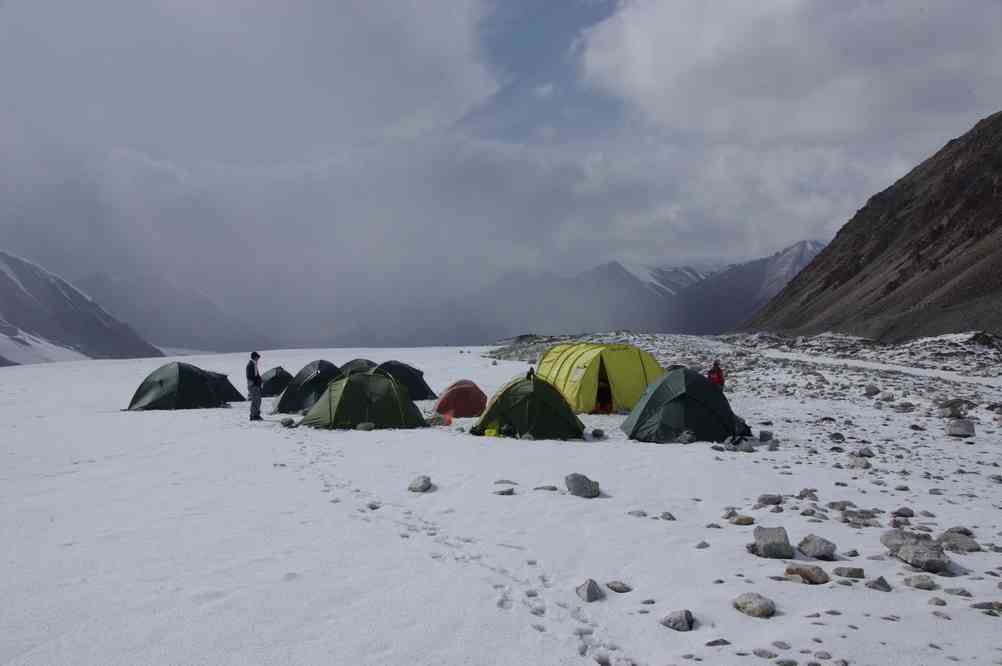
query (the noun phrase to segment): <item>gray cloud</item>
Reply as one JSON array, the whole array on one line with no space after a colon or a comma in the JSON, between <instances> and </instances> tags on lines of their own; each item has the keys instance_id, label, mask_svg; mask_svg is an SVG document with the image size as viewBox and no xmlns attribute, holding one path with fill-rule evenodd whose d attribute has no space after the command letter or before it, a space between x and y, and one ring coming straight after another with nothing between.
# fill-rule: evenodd
<instances>
[{"instance_id":1,"label":"gray cloud","mask_svg":"<svg viewBox=\"0 0 1002 666\"><path fill-rule=\"evenodd\" d=\"M239 316L258 319L269 307L283 314L266 323L283 340L319 342L345 322L404 304L419 306L471 292L508 271L574 273L614 257L656 263L752 258L805 238L828 237L872 194L996 107L1002 83L1002 6L990 0L954 2L687 2L583 3L554 13L536 0L504 3L502 21L487 0L413 0L408 2L196 0L58 2L14 0L0 7L0 79L6 83L0 115L0 226L5 244L73 278L103 270L134 276L150 270L205 293ZM561 28L539 28L539 16Z\"/></svg>"}]
</instances>

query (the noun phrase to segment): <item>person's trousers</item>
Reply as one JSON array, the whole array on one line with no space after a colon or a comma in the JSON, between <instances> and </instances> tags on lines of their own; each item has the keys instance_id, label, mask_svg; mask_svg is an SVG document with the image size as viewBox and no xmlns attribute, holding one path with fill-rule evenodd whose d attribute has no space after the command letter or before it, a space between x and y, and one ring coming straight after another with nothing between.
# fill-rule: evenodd
<instances>
[{"instance_id":1,"label":"person's trousers","mask_svg":"<svg viewBox=\"0 0 1002 666\"><path fill-rule=\"evenodd\" d=\"M249 386L248 391L250 403L250 417L256 419L261 417L260 407L262 398L261 393L261 387L257 386Z\"/></svg>"}]
</instances>

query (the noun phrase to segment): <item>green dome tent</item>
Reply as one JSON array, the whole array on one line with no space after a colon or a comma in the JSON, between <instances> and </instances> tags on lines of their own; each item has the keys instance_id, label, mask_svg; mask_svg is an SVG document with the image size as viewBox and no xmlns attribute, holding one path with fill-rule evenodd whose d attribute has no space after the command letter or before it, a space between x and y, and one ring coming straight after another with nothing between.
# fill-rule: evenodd
<instances>
[{"instance_id":1,"label":"green dome tent","mask_svg":"<svg viewBox=\"0 0 1002 666\"><path fill-rule=\"evenodd\" d=\"M384 373L391 376L407 389L412 400L431 400L436 399L436 395L425 381L421 370L399 361L392 360L385 362L370 370L370 373Z\"/></svg>"},{"instance_id":2,"label":"green dome tent","mask_svg":"<svg viewBox=\"0 0 1002 666\"><path fill-rule=\"evenodd\" d=\"M280 395L288 386L293 381L293 376L289 373L280 365L265 372L262 376L262 397L274 397Z\"/></svg>"},{"instance_id":3,"label":"green dome tent","mask_svg":"<svg viewBox=\"0 0 1002 666\"><path fill-rule=\"evenodd\" d=\"M324 392L330 382L339 378L343 375L337 366L325 360L317 360L308 364L300 370L286 388L274 409L274 413L298 414L312 407Z\"/></svg>"},{"instance_id":4,"label":"green dome tent","mask_svg":"<svg viewBox=\"0 0 1002 666\"><path fill-rule=\"evenodd\" d=\"M129 411L156 410L172 410L222 407L229 402L245 401L244 398L223 374L207 371L187 363L173 362L159 368L148 375L137 389L128 407Z\"/></svg>"},{"instance_id":5,"label":"green dome tent","mask_svg":"<svg viewBox=\"0 0 1002 666\"><path fill-rule=\"evenodd\" d=\"M469 432L474 435L509 435L517 436L530 435L536 439L583 439L584 425L574 413L561 393L553 386L530 370L528 374L511 381L500 390L491 400L482 416Z\"/></svg>"},{"instance_id":6,"label":"green dome tent","mask_svg":"<svg viewBox=\"0 0 1002 666\"><path fill-rule=\"evenodd\" d=\"M649 387L621 427L628 437L639 441L665 443L673 441L686 430L691 431L698 441L723 441L729 437L748 433L747 425L734 414L723 392L701 374L686 368L676 368L667 372L660 380Z\"/></svg>"},{"instance_id":7,"label":"green dome tent","mask_svg":"<svg viewBox=\"0 0 1002 666\"><path fill-rule=\"evenodd\" d=\"M341 372L346 376L358 373L364 373L369 371L377 366L375 362L368 359L360 358L356 358L346 363L341 366Z\"/></svg>"},{"instance_id":8,"label":"green dome tent","mask_svg":"<svg viewBox=\"0 0 1002 666\"><path fill-rule=\"evenodd\" d=\"M331 382L323 394L302 420L300 425L328 429L351 429L362 423L373 423L376 428L418 428L426 425L421 413L410 399L406 389L390 376L382 374L356 374Z\"/></svg>"}]
</instances>

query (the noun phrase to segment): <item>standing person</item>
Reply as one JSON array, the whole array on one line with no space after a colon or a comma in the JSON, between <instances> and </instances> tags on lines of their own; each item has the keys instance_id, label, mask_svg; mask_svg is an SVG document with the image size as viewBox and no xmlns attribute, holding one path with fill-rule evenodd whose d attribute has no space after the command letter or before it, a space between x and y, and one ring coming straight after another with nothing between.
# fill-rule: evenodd
<instances>
[{"instance_id":1,"label":"standing person","mask_svg":"<svg viewBox=\"0 0 1002 666\"><path fill-rule=\"evenodd\" d=\"M719 360L714 360L712 367L707 374L708 380L722 391L724 390L725 382L725 377Z\"/></svg>"},{"instance_id":2,"label":"standing person","mask_svg":"<svg viewBox=\"0 0 1002 666\"><path fill-rule=\"evenodd\" d=\"M262 378L258 368L258 362L260 358L260 354L256 351L251 353L250 360L246 367L246 372L247 386L250 403L250 421L261 421L262 419L260 411L262 395Z\"/></svg>"}]
</instances>

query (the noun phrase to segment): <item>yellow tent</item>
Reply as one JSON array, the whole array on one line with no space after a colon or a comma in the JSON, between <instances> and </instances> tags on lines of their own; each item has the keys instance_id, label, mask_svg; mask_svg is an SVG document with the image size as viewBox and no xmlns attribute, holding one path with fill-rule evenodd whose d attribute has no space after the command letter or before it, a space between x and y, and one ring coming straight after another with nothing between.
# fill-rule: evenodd
<instances>
[{"instance_id":1,"label":"yellow tent","mask_svg":"<svg viewBox=\"0 0 1002 666\"><path fill-rule=\"evenodd\" d=\"M558 388L576 413L592 413L598 411L629 412L641 398L648 385L659 379L665 372L652 355L631 345L623 344L608 344L574 343L556 345L547 351L539 363L537 374Z\"/></svg>"}]
</instances>

